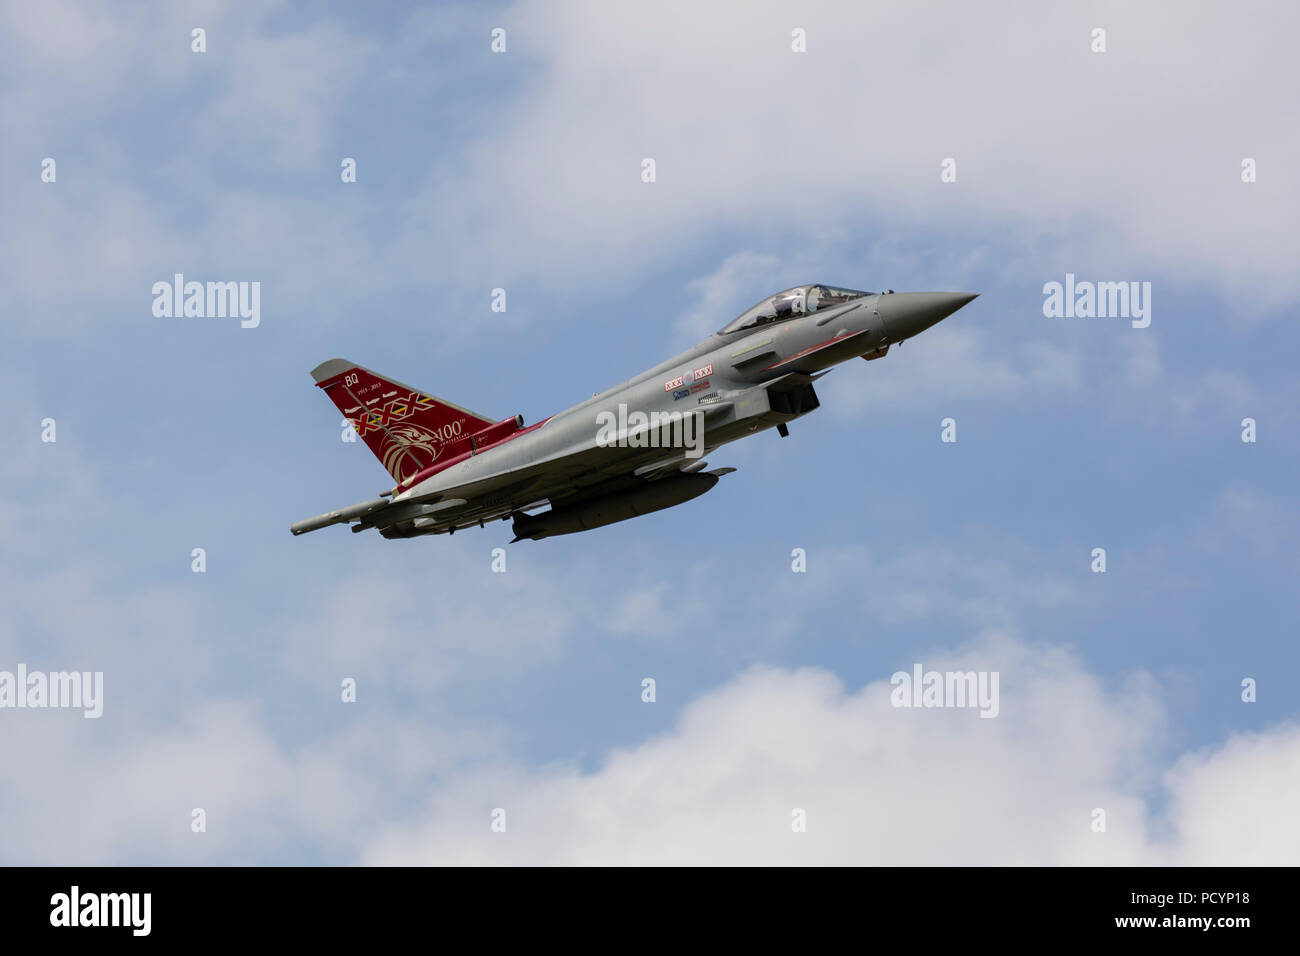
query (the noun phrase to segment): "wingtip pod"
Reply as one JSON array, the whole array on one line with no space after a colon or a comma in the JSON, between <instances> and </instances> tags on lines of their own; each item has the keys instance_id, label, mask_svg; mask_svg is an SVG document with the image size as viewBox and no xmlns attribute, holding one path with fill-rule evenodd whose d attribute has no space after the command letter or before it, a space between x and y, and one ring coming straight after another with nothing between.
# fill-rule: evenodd
<instances>
[{"instance_id":1,"label":"wingtip pod","mask_svg":"<svg viewBox=\"0 0 1300 956\"><path fill-rule=\"evenodd\" d=\"M341 358L331 358L320 364L310 371L314 381L319 384L355 367L356 364Z\"/></svg>"},{"instance_id":2,"label":"wingtip pod","mask_svg":"<svg viewBox=\"0 0 1300 956\"><path fill-rule=\"evenodd\" d=\"M296 536L336 524L351 521L390 504L386 498L376 498L345 508L321 514L312 518L301 520L290 525L291 533Z\"/></svg>"}]
</instances>

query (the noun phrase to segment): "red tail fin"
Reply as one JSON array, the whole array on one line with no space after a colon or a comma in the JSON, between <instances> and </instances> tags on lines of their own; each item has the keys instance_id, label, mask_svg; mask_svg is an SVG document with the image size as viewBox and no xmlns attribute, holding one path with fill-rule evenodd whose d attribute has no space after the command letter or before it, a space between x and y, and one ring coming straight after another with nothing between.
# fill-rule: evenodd
<instances>
[{"instance_id":1,"label":"red tail fin","mask_svg":"<svg viewBox=\"0 0 1300 956\"><path fill-rule=\"evenodd\" d=\"M451 447L461 444L471 434L492 424L492 420L417 389L384 377L344 359L330 359L311 371L318 387L322 388L394 479L399 482L428 467Z\"/></svg>"}]
</instances>

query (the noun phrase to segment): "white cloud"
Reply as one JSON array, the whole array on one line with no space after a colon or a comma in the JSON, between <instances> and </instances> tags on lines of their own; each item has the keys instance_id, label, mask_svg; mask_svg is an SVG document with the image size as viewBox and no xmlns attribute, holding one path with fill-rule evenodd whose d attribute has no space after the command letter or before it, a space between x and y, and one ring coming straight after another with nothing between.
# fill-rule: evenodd
<instances>
[{"instance_id":1,"label":"white cloud","mask_svg":"<svg viewBox=\"0 0 1300 956\"><path fill-rule=\"evenodd\" d=\"M306 850L314 859L347 859L398 805L402 794L429 786L435 774L498 750L492 734L464 730L454 733L363 710L341 730L316 743L285 748L273 736L264 707L241 701L195 700L175 722L154 721L146 728L117 725L108 709L100 720L84 720L77 711L6 711L1 715L8 730L0 737L0 759L7 768L24 768L8 776L0 808L8 822L2 856L6 863L32 865L189 864L273 861ZM194 809L206 811L206 833L191 830ZM110 705L119 711L131 703L110 697L118 689L109 685ZM335 696L322 702L322 708L343 708Z\"/></svg>"},{"instance_id":2,"label":"white cloud","mask_svg":"<svg viewBox=\"0 0 1300 956\"><path fill-rule=\"evenodd\" d=\"M463 777L435 795L422 820L392 828L367 846L363 859L374 864L1062 864L1300 863L1300 833L1287 809L1300 799L1300 732L1293 728L1237 739L1203 756L1185 759L1162 783L1171 805L1169 837L1157 837L1150 799L1152 758L1164 744L1164 717L1157 689L1140 673L1113 687L1083 670L1074 654L1000 638L952 654L924 658L926 669L998 669L1001 673L1001 714L986 720L969 710L912 710L891 708L887 677L851 693L824 670L753 669L692 703L672 732L611 754L596 772L502 766ZM507 833L490 832L490 811L499 806L507 811ZM807 811L807 833L791 832L793 809ZM1107 832L1092 833L1093 808L1107 811Z\"/></svg>"},{"instance_id":3,"label":"white cloud","mask_svg":"<svg viewBox=\"0 0 1300 956\"><path fill-rule=\"evenodd\" d=\"M348 101L376 57L374 41L353 37L341 24L306 22L295 30L267 29L279 3L259 8L255 16L233 15L216 4L172 5L103 14L91 5L56 3L0 9L0 49L25 81L0 92L0 109L11 122L9 142L21 150L26 173L8 183L6 230L0 231L1 273L16 300L58 310L58 322L32 323L26 334L67 334L76 326L100 328L113 317L111 302L137 302L140 321L151 320L152 283L178 272L211 270L204 279L250 278L268 285L267 312L312 309L316 321L336 315L339 287L320 276L347 276L354 296L381 287L386 279L370 264L370 249L354 237L363 234L367 209L345 194L323 211L312 188L314 180L337 184L342 153L332 146ZM208 31L208 53L191 53L190 30L200 25ZM48 155L57 162L57 183L42 183L40 161Z\"/></svg>"},{"instance_id":4,"label":"white cloud","mask_svg":"<svg viewBox=\"0 0 1300 956\"><path fill-rule=\"evenodd\" d=\"M1211 535L1208 528L1197 534L1202 543L1215 551L1221 551L1225 546L1234 547L1240 542L1244 542L1257 553L1270 555L1275 552L1279 543L1292 538L1295 528L1295 513L1293 508L1258 489L1238 485L1228 488L1219 495L1214 507L1210 512L1216 519L1212 526L1218 530L1218 535Z\"/></svg>"},{"instance_id":5,"label":"white cloud","mask_svg":"<svg viewBox=\"0 0 1300 956\"><path fill-rule=\"evenodd\" d=\"M1249 19L1215 3L1184 5L1173 22L1164 10L1130 5L1106 7L1085 20L1071 9L1024 2L987 6L831 3L793 10L785 3L668 3L645 7L574 2L518 7L505 18L538 65L507 126L468 147L467 174L431 184L423 214L443 213L480 248L508 239L531 272L611 264L643 270L663 249L714 231L743 226L761 237L839 233L877 238L899 219L966 236L970 243L1049 244L1038 260L1054 275L1067 269L1140 279L1165 270L1243 293L1247 311L1295 299L1300 281L1293 267L1298 243L1288 211L1300 203L1300 185L1280 168L1300 143L1296 126L1275 121L1290 108L1289 37L1300 24L1300 11L1282 5ZM1243 185L1238 164L1247 155L1261 160L1260 183ZM1088 50L1094 19L1107 23L1110 52ZM791 26L808 29L809 53L790 53ZM940 160L958 159L958 183L939 182ZM640 161L656 158L658 182L640 182ZM1207 49L1214 50L1215 69L1206 70Z\"/></svg>"},{"instance_id":6,"label":"white cloud","mask_svg":"<svg viewBox=\"0 0 1300 956\"><path fill-rule=\"evenodd\" d=\"M9 285L35 301L129 295L187 263L247 272L274 286L265 308L291 303L323 322L346 300L408 288L453 301L488 282L613 285L649 273L707 242L725 239L758 259L730 263L746 304L772 290L762 280L768 247L805 248L793 266L828 261L835 244L872 251L845 279L817 274L814 281L877 281L901 289L898 270L907 267L922 288L951 285L1000 256L1003 274L1022 278L1026 269L1144 279L1168 272L1238 293L1233 316L1294 300L1300 284L1292 265L1300 248L1288 212L1300 199L1300 185L1279 168L1300 144L1300 129L1273 120L1288 109L1287 42L1300 12L1280 5L1267 16L1243 18L1217 5L1187 5L1174 25L1162 11L1121 5L1098 13L1110 29L1110 53L1087 52L1091 19L1029 2L986 7L829 3L793 8L778 2L636 5L559 2L504 11L512 52L493 59L511 79L526 59L527 79L405 181L409 202L341 197L323 212L312 182L336 182L351 96L366 97L377 74L427 76L422 56L486 29L472 8L413 14L385 63L378 44L317 19L266 34L271 13L233 18L213 5L183 11L167 6L125 21L59 3L4 13L10 58L32 81L0 100L33 164L48 150L61 160L58 187L37 183L37 167L10 194L11 221L38 224L3 237ZM176 90L182 139L145 156L132 155L112 105L136 103L140 121L175 104L157 90ZM965 254L894 248L918 227L951 236ZM704 309L718 291L705 288L705 301L678 329L708 334L731 316ZM187 31L200 20L209 28L209 54L190 54ZM1244 154L1260 160L1261 182L1246 187L1237 175ZM809 53L789 52L792 21L808 30ZM957 184L939 182L939 161L951 155L960 163ZM658 160L658 183L640 182L640 160ZM65 147L72 122L93 159ZM1215 70L1205 70L1204 49L1215 50Z\"/></svg>"},{"instance_id":7,"label":"white cloud","mask_svg":"<svg viewBox=\"0 0 1300 956\"><path fill-rule=\"evenodd\" d=\"M783 262L776 256L745 250L727 257L716 270L691 282L687 288L696 298L696 303L691 310L677 320L674 330L683 347L689 347L715 333L727 322L747 306L735 306L747 296L753 297L753 289L767 289L769 294L778 290Z\"/></svg>"},{"instance_id":8,"label":"white cloud","mask_svg":"<svg viewBox=\"0 0 1300 956\"><path fill-rule=\"evenodd\" d=\"M1296 865L1300 860L1300 836L1296 835L1295 808L1300 797L1300 728L1290 727L1273 733L1236 735L1220 748L1184 757L1167 776L1172 803L1170 817L1179 841L1177 863L1202 865Z\"/></svg>"},{"instance_id":9,"label":"white cloud","mask_svg":"<svg viewBox=\"0 0 1300 956\"><path fill-rule=\"evenodd\" d=\"M1059 368L1068 371L1062 380L1042 382L1042 387L1070 387L1078 377L1073 365L1077 359L1041 342L1018 347L991 341L986 329L944 321L914 340L892 347L886 357L873 361L863 374L851 376L853 383L845 399L834 406L837 415L856 417L866 410L899 405L914 405L919 395L929 400L975 398L1004 401L1024 392L1033 378L1042 381L1036 364L1043 354L1051 354Z\"/></svg>"}]
</instances>

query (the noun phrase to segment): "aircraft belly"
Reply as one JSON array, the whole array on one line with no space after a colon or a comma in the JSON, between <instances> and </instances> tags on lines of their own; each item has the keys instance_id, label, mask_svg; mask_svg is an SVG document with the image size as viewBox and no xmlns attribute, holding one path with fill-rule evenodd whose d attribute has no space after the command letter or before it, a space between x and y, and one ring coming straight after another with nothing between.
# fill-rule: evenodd
<instances>
[{"instance_id":1,"label":"aircraft belly","mask_svg":"<svg viewBox=\"0 0 1300 956\"><path fill-rule=\"evenodd\" d=\"M504 448L479 456L432 477L407 493L412 501L453 496L468 500L467 510L511 504L517 505L607 480L611 477L632 472L636 466L663 455L663 449L603 447L596 444L594 423L586 439L551 451Z\"/></svg>"}]
</instances>

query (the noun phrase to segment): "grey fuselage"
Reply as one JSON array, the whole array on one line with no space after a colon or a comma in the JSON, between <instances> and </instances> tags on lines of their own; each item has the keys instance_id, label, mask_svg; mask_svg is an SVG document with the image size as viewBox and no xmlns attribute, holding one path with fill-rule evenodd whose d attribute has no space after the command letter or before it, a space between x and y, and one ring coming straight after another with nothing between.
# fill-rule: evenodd
<instances>
[{"instance_id":1,"label":"grey fuselage","mask_svg":"<svg viewBox=\"0 0 1300 956\"><path fill-rule=\"evenodd\" d=\"M601 421L633 410L647 415L698 412L703 416L703 448L705 452L753 433L781 425L818 406L810 384L819 372L857 357L882 357L889 347L924 330L973 299L973 295L942 293L868 294L818 311L796 314L739 331L717 333L684 352L525 431L510 440L457 463L394 496L393 503L468 498L498 498L502 514L523 506L520 497L554 500L561 489L597 487L603 482L681 455L681 449L658 447L608 447L598 441Z\"/></svg>"}]
</instances>

